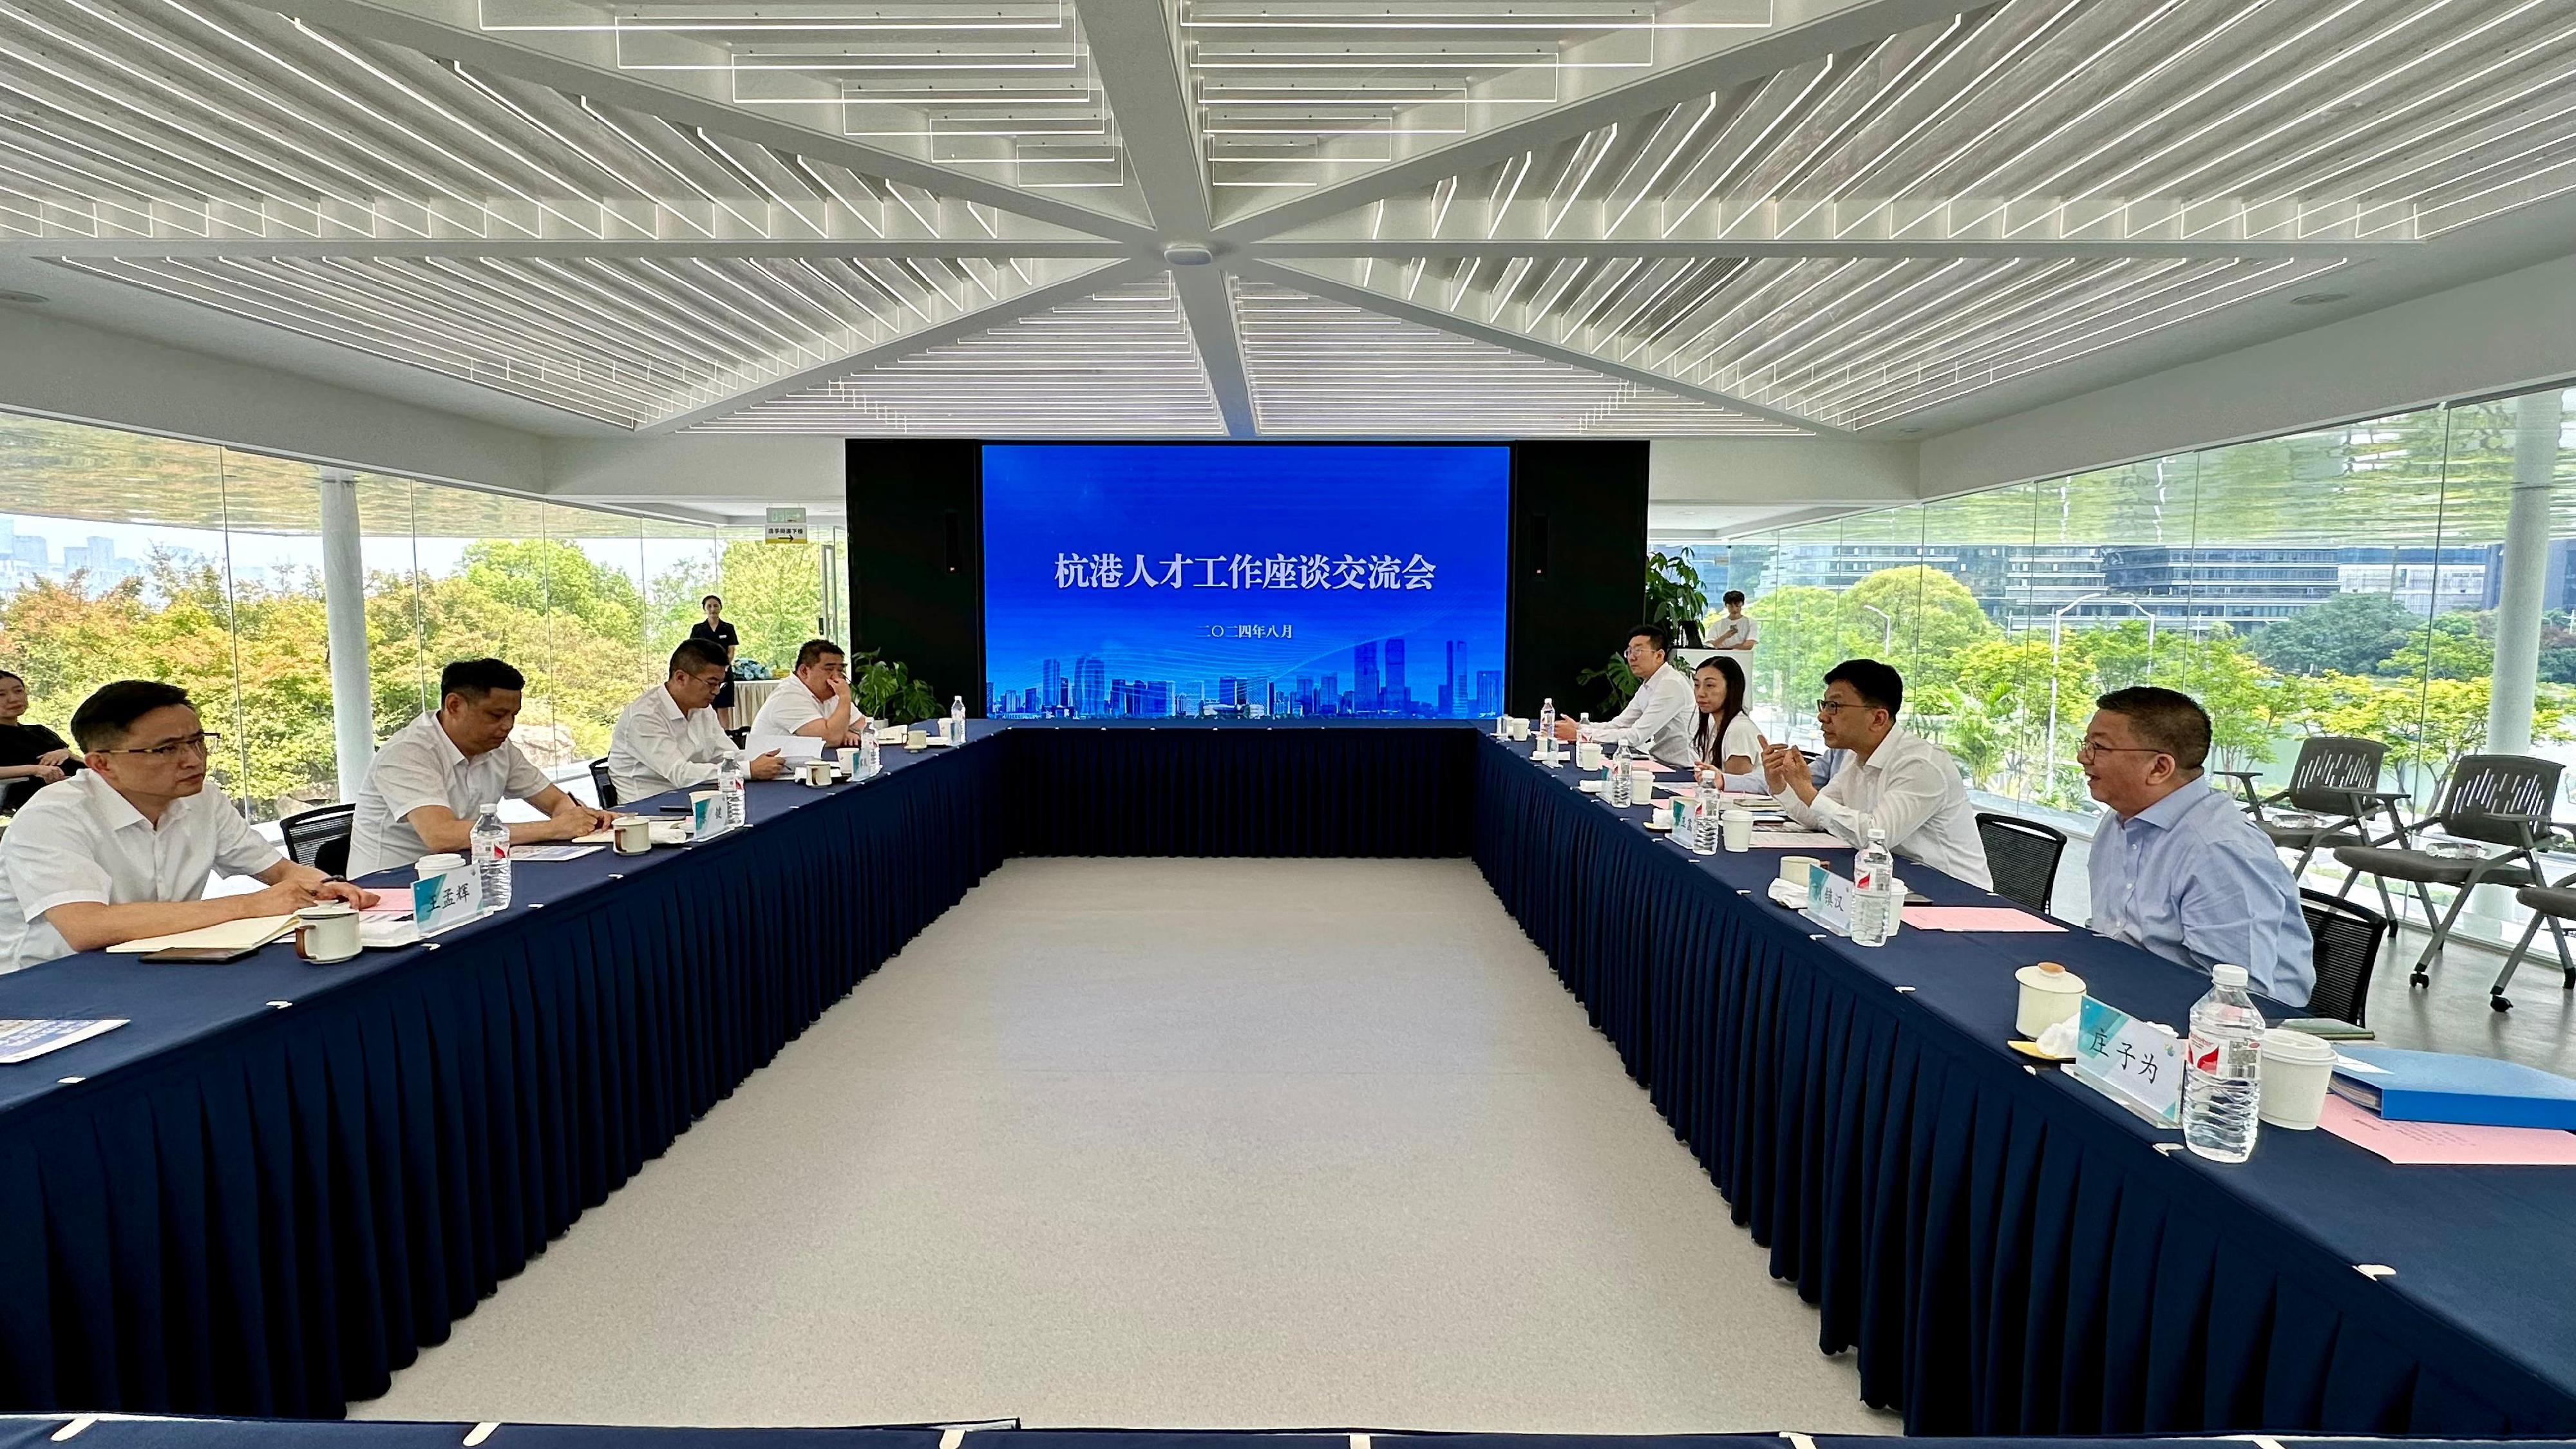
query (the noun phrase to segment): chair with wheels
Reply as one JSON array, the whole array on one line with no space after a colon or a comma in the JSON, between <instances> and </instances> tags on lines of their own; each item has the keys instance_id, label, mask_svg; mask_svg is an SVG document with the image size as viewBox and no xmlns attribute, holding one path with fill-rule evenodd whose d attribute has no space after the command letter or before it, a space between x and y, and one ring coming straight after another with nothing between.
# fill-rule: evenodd
<instances>
[{"instance_id":1,"label":"chair with wheels","mask_svg":"<svg viewBox=\"0 0 2576 1449\"><path fill-rule=\"evenodd\" d=\"M327 805L280 820L281 835L289 857L296 862L319 869L334 877L346 873L354 821L354 804Z\"/></svg>"},{"instance_id":2,"label":"chair with wheels","mask_svg":"<svg viewBox=\"0 0 2576 1449\"><path fill-rule=\"evenodd\" d=\"M2037 913L2046 914L2052 899L2057 866L2067 843L2067 835L2047 825L2000 813L1980 812L1975 817L1982 848L1988 864L1995 892Z\"/></svg>"},{"instance_id":3,"label":"chair with wheels","mask_svg":"<svg viewBox=\"0 0 2576 1449\"><path fill-rule=\"evenodd\" d=\"M2527 756L2469 755L2455 761L2436 810L2412 827L2418 833L2410 847L2401 832L2395 844L2336 847L2335 858L2356 876L2372 875L2385 895L2388 880L2412 885L2432 920L2430 888L2439 884L2452 889L2452 901L2436 922L2410 974L2411 985L2428 985L2430 967L2442 952L2455 923L2478 884L2518 888L2546 884L2537 853L2553 827L2548 812L2556 796L2562 767L2558 762ZM2496 1010L2508 1009L2501 976L2490 992ZM2449 840L2424 838L2423 832L2438 832Z\"/></svg>"},{"instance_id":4,"label":"chair with wheels","mask_svg":"<svg viewBox=\"0 0 2576 1449\"><path fill-rule=\"evenodd\" d=\"M2498 1010L2509 1010L2511 1003L2503 992L2527 954L2539 930L2545 925L2551 931L2562 970L2562 990L2576 991L2576 961L2571 961L2569 946L2562 923L2576 920L2576 875L2554 886L2529 886L2516 891L2517 903L2533 912L2533 920L2507 958L2491 990L2491 1005Z\"/></svg>"},{"instance_id":5,"label":"chair with wheels","mask_svg":"<svg viewBox=\"0 0 2576 1449\"><path fill-rule=\"evenodd\" d=\"M2319 736L2303 740L2288 786L2269 795L2260 794L2257 773L2250 771L2211 771L2215 775L2239 781L2252 822L2279 848L2299 851L2292 878L2300 877L2320 847L2373 844L2368 820L2383 811L2402 826L2394 801L2402 796L2378 789L2387 744L2355 737Z\"/></svg>"},{"instance_id":6,"label":"chair with wheels","mask_svg":"<svg viewBox=\"0 0 2576 1449\"><path fill-rule=\"evenodd\" d=\"M2389 918L2340 898L2304 888L2299 892L2301 909L2312 938L2312 959L2315 979L2308 1005L2309 1014L2341 1020L2357 1026L2364 1026L2368 990L2376 959L2389 928Z\"/></svg>"},{"instance_id":7,"label":"chair with wheels","mask_svg":"<svg viewBox=\"0 0 2576 1449\"><path fill-rule=\"evenodd\" d=\"M620 802L608 766L608 760L604 757L589 762L588 769L594 786L598 807L604 810L615 810Z\"/></svg>"}]
</instances>

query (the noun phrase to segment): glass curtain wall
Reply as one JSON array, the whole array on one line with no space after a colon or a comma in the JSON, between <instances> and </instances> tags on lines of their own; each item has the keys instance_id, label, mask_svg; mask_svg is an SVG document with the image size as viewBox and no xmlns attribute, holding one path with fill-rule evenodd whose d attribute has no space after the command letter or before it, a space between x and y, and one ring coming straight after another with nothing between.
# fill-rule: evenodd
<instances>
[{"instance_id":1,"label":"glass curtain wall","mask_svg":"<svg viewBox=\"0 0 2576 1449\"><path fill-rule=\"evenodd\" d=\"M75 705L99 684L122 677L162 678L186 687L223 743L213 769L223 788L263 823L340 797L324 585L323 489L350 480L361 538L371 715L377 741L435 705L436 679L448 660L490 654L510 660L530 678L516 742L542 767L568 780L604 751L616 711L663 672L663 658L698 616L701 594L724 592L744 634L743 658L782 668L825 617L846 618L846 581L827 589L822 558L841 558L841 530L817 530L810 544L766 544L758 531L689 525L371 474L354 475L227 448L0 413L0 665L26 677L32 699L27 719L64 733Z\"/></svg>"}]
</instances>

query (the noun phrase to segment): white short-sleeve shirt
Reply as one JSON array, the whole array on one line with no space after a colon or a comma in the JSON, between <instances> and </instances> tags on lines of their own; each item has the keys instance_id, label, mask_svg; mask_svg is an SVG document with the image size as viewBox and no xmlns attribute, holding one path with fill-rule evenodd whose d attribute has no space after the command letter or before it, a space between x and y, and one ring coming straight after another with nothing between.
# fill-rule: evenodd
<instances>
[{"instance_id":1,"label":"white short-sleeve shirt","mask_svg":"<svg viewBox=\"0 0 2576 1449\"><path fill-rule=\"evenodd\" d=\"M1752 616L1731 617L1721 614L1707 636L1707 648L1723 650L1741 651L1753 645L1758 639L1758 623Z\"/></svg>"},{"instance_id":2,"label":"white short-sleeve shirt","mask_svg":"<svg viewBox=\"0 0 2576 1449\"><path fill-rule=\"evenodd\" d=\"M429 850L406 817L423 806L440 805L469 824L486 805L543 794L552 784L512 742L469 759L448 737L435 713L425 713L379 746L357 796L348 871L353 876L412 863Z\"/></svg>"},{"instance_id":3,"label":"white short-sleeve shirt","mask_svg":"<svg viewBox=\"0 0 2576 1449\"><path fill-rule=\"evenodd\" d=\"M285 857L252 830L229 799L210 783L199 794L172 801L156 828L98 773L84 771L37 792L15 817L0 845L0 972L12 971L70 954L71 947L43 915L66 903L126 904L184 902L202 899L212 871L252 876L281 863Z\"/></svg>"},{"instance_id":4,"label":"white short-sleeve shirt","mask_svg":"<svg viewBox=\"0 0 2576 1449\"><path fill-rule=\"evenodd\" d=\"M801 681L791 675L770 693L751 725L747 737L747 753L756 756L778 747L782 738L795 735L802 726L826 718L826 710ZM819 741L826 747L839 743L835 741Z\"/></svg>"}]
</instances>

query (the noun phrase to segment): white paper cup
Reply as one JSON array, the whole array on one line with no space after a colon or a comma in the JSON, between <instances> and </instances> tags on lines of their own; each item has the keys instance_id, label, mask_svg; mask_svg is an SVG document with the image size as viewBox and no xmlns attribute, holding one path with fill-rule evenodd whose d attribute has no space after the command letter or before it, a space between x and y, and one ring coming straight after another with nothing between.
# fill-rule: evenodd
<instances>
[{"instance_id":1,"label":"white paper cup","mask_svg":"<svg viewBox=\"0 0 2576 1449\"><path fill-rule=\"evenodd\" d=\"M1589 770L1600 768L1603 762L1603 754L1601 748L1597 743L1587 741L1577 744L1576 763L1578 768Z\"/></svg>"},{"instance_id":2,"label":"white paper cup","mask_svg":"<svg viewBox=\"0 0 2576 1449\"><path fill-rule=\"evenodd\" d=\"M919 728L907 730L904 745L907 751L918 751L927 747L929 737L927 731Z\"/></svg>"},{"instance_id":3,"label":"white paper cup","mask_svg":"<svg viewBox=\"0 0 2576 1449\"><path fill-rule=\"evenodd\" d=\"M442 874L448 871L461 868L466 864L465 857L454 853L434 853L418 858L415 867L418 878L425 879Z\"/></svg>"},{"instance_id":4,"label":"white paper cup","mask_svg":"<svg viewBox=\"0 0 2576 1449\"><path fill-rule=\"evenodd\" d=\"M1654 800L1655 776L1650 769L1631 769L1631 804L1641 806L1651 806Z\"/></svg>"},{"instance_id":5,"label":"white paper cup","mask_svg":"<svg viewBox=\"0 0 2576 1449\"><path fill-rule=\"evenodd\" d=\"M846 775L854 777L858 774L861 751L860 747L839 747L835 752L841 771Z\"/></svg>"},{"instance_id":6,"label":"white paper cup","mask_svg":"<svg viewBox=\"0 0 2576 1449\"><path fill-rule=\"evenodd\" d=\"M2276 1028L2265 1032L2260 1055L2260 1121L2265 1125L2291 1130L2310 1130L2318 1125L2332 1075L2335 1052L2331 1044L2307 1033Z\"/></svg>"},{"instance_id":7,"label":"white paper cup","mask_svg":"<svg viewBox=\"0 0 2576 1449\"><path fill-rule=\"evenodd\" d=\"M1729 852L1741 853L1750 850L1753 824L1752 811L1742 807L1729 807L1722 810L1720 816L1723 848ZM1783 862L1782 879L1789 879L1788 862ZM1803 882L1803 866L1799 879Z\"/></svg>"}]
</instances>

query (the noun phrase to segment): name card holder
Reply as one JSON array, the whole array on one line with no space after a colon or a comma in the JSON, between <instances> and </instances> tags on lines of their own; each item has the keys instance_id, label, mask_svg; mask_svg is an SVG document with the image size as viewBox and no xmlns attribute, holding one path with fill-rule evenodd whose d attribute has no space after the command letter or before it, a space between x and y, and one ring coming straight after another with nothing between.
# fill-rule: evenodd
<instances>
[{"instance_id":1,"label":"name card holder","mask_svg":"<svg viewBox=\"0 0 2576 1449\"><path fill-rule=\"evenodd\" d=\"M2180 1041L2171 1028L2157 1023L2140 1021L2087 995L2080 1001L2074 1075L2076 1079L2155 1126L2178 1129L2184 1064Z\"/></svg>"},{"instance_id":2,"label":"name card holder","mask_svg":"<svg viewBox=\"0 0 2576 1449\"><path fill-rule=\"evenodd\" d=\"M1837 935L1848 937L1851 932L1851 910L1855 889L1854 882L1819 865L1810 866L1813 903L1804 912L1810 919Z\"/></svg>"},{"instance_id":3,"label":"name card holder","mask_svg":"<svg viewBox=\"0 0 2576 1449\"><path fill-rule=\"evenodd\" d=\"M479 871L473 864L417 880L413 887L414 915L419 936L427 938L476 919L482 914L482 891Z\"/></svg>"}]
</instances>

